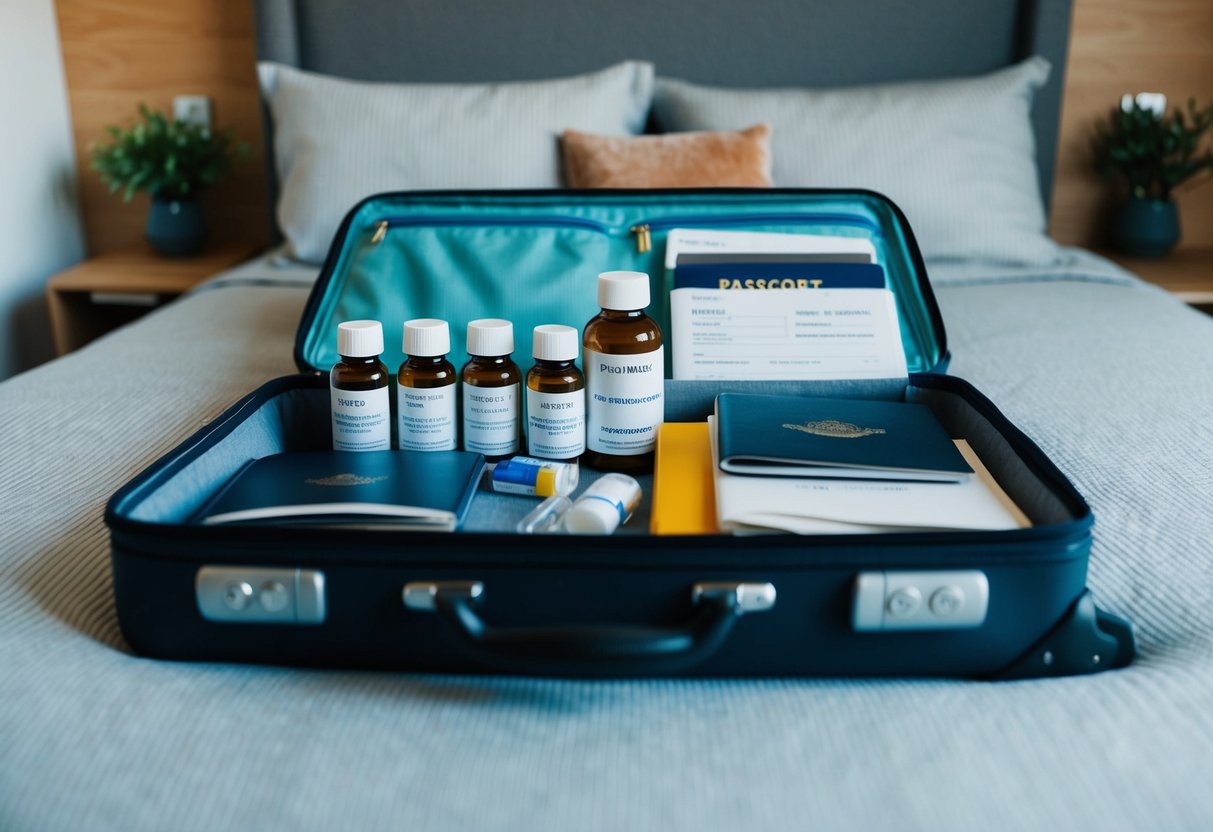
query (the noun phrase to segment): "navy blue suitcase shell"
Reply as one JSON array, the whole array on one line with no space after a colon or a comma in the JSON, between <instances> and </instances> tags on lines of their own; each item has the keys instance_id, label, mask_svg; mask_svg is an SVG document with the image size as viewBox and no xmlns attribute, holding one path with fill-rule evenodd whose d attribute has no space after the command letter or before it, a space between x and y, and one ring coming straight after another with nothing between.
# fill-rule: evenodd
<instances>
[{"instance_id":1,"label":"navy blue suitcase shell","mask_svg":"<svg viewBox=\"0 0 1213 832\"><path fill-rule=\"evenodd\" d=\"M408 193L373 196L352 209L338 233L300 324L295 356L302 373L272 381L250 394L118 491L107 506L116 602L123 633L138 652L158 658L465 673L485 672L577 676L945 675L1001 679L1089 673L1126 665L1135 655L1131 625L1096 608L1085 585L1093 519L1087 503L1042 452L969 383L941 373L948 357L943 326L913 234L897 206L872 192L808 190L694 190L690 191ZM455 333L474 317L508 317L521 333L538 323L582 324L594 313L593 276L611 268L646 270L660 299L667 285L660 241L674 227L841 234L871 239L897 299L910 378L835 382L666 382L666 421L702 420L721 390L874 397L928 404L953 436L966 438L1002 486L1034 523L1013 531L799 536L651 536L647 502L615 536L515 535L512 521L534 505L522 498L480 493L462 530L454 533L190 525L190 516L248 459L275 453L329 448L327 369L336 359L332 334L339 319L383 319L389 332L407 317L446 317ZM398 339L389 338L388 366L399 364Z\"/></svg>"}]
</instances>

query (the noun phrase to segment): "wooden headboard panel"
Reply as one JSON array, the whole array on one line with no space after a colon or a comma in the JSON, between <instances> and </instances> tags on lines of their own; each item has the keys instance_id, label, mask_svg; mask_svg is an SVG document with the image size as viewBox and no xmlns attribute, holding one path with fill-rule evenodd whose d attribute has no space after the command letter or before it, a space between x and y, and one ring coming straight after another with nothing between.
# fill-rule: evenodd
<instances>
[{"instance_id":1,"label":"wooden headboard panel","mask_svg":"<svg viewBox=\"0 0 1213 832\"><path fill-rule=\"evenodd\" d=\"M964 76L988 72L1037 53L1053 64L1051 79L1037 97L1033 115L1042 194L1047 202L1051 194L1071 11L1071 0L861 0L855 3L830 0L686 0L664 3L647 0L375 0L255 0L259 58L344 77L373 81L470 82L538 79L587 72L627 58L653 60L660 75L723 86L843 86L906 79Z\"/></svg>"}]
</instances>

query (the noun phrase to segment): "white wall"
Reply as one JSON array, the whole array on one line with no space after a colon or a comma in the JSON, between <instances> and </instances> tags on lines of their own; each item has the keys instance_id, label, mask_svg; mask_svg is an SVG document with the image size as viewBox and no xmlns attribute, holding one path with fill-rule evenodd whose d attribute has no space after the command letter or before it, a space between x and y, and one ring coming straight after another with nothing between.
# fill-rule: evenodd
<instances>
[{"instance_id":1,"label":"white wall","mask_svg":"<svg viewBox=\"0 0 1213 832\"><path fill-rule=\"evenodd\" d=\"M0 0L0 380L51 358L53 352L44 297L45 283L50 275L82 259L83 243L76 199L72 133L53 0Z\"/></svg>"}]
</instances>

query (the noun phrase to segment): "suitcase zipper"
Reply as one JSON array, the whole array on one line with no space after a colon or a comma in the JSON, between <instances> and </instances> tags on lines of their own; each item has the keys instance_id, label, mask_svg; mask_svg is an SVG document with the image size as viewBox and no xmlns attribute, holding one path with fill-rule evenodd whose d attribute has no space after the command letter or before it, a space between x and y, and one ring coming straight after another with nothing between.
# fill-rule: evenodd
<instances>
[{"instance_id":1,"label":"suitcase zipper","mask_svg":"<svg viewBox=\"0 0 1213 832\"><path fill-rule=\"evenodd\" d=\"M880 229L875 223L856 216L836 213L805 214L801 213L775 213L769 214L676 217L656 219L630 226L627 231L636 237L637 252L643 254L652 250L652 232L676 227L729 226L748 226L772 223L791 224L822 224L850 225L866 229L878 236L882 235ZM372 226L371 245L377 245L384 240L389 229L399 227L442 226L566 227L585 229L613 236L617 231L604 223L577 217L520 218L495 216L433 217L392 217L381 219Z\"/></svg>"},{"instance_id":2,"label":"suitcase zipper","mask_svg":"<svg viewBox=\"0 0 1213 832\"><path fill-rule=\"evenodd\" d=\"M651 248L651 226L647 223L632 226L629 231L637 236L637 249L639 253L647 253Z\"/></svg>"},{"instance_id":3,"label":"suitcase zipper","mask_svg":"<svg viewBox=\"0 0 1213 832\"><path fill-rule=\"evenodd\" d=\"M492 216L444 217L421 216L419 217L391 217L383 219L374 224L370 242L377 245L382 242L390 228L427 226L433 227L485 226L520 227L564 227L584 229L610 235L614 232L611 227L593 220L575 217L558 217L524 218Z\"/></svg>"}]
</instances>

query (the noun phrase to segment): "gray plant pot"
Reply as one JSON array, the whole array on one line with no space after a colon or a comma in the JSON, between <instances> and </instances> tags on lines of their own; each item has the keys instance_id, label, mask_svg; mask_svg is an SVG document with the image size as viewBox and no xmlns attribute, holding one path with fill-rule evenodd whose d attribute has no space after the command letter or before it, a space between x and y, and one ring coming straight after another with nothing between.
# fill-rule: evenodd
<instances>
[{"instance_id":1,"label":"gray plant pot","mask_svg":"<svg viewBox=\"0 0 1213 832\"><path fill-rule=\"evenodd\" d=\"M1113 225L1114 244L1121 251L1132 256L1145 257L1162 257L1168 254L1180 239L1180 228L1177 204L1170 199L1154 199L1131 197L1117 210Z\"/></svg>"},{"instance_id":2,"label":"gray plant pot","mask_svg":"<svg viewBox=\"0 0 1213 832\"><path fill-rule=\"evenodd\" d=\"M149 211L146 229L146 239L157 252L165 256L180 257L196 255L201 252L207 235L207 230L201 204L198 199L177 199L154 196Z\"/></svg>"}]
</instances>

